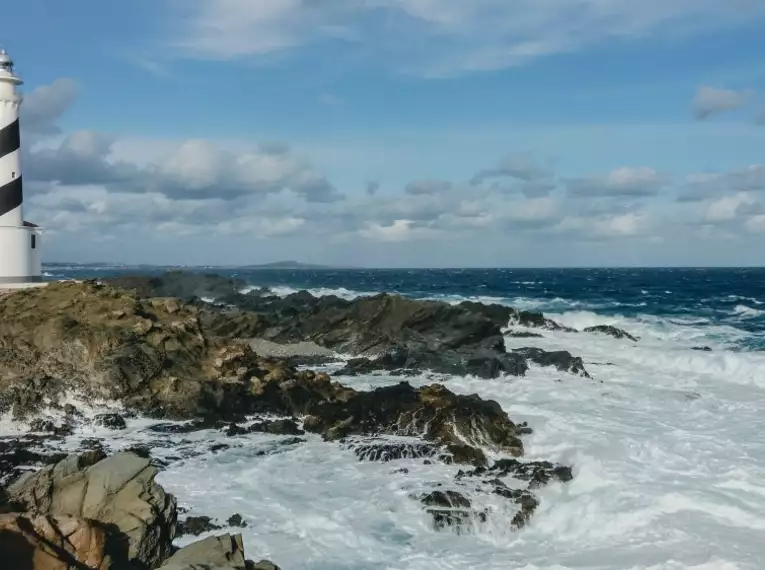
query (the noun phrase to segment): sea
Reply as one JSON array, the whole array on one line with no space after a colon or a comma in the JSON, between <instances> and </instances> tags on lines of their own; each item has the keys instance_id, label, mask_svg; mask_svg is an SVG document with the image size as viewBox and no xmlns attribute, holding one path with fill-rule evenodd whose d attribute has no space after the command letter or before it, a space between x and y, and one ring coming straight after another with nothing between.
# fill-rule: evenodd
<instances>
[{"instance_id":1,"label":"sea","mask_svg":"<svg viewBox=\"0 0 765 570\"><path fill-rule=\"evenodd\" d=\"M528 526L517 532L510 527L514 510L503 498L484 494L453 478L460 467L407 459L385 463L363 462L345 447L309 435L305 444L282 445L279 437L254 434L231 437L212 431L176 436L153 434L146 419L130 418L127 431L113 432L88 425L63 443L75 450L83 438L101 437L112 450L143 442L154 447L157 457L183 455L183 449L203 451L225 442L229 449L189 455L160 472L157 479L193 515L207 515L222 521L239 512L249 524L242 531L248 558L268 558L286 570L608 569L725 570L765 569L765 269L450 269L246 270L234 268L193 268L243 279L251 287L269 287L279 296L306 289L315 295L336 295L348 299L384 292L454 303L470 300L538 311L576 330L595 325L615 325L640 338L638 343L595 334L542 331L543 338L506 338L507 347L537 346L549 350L566 350L583 358L592 379L533 365L526 376L493 379L424 375L409 380L418 386L440 381L453 391L498 401L515 422L528 422L534 433L525 437L526 459L556 461L573 466L574 479L568 483L554 483L537 491L541 504ZM431 518L413 497L436 488L458 490L489 515L459 534L434 530ZM130 273L161 273L168 268L57 265L45 268L48 279L102 277ZM336 379L360 390L398 382L401 378L376 375Z\"/></svg>"}]
</instances>

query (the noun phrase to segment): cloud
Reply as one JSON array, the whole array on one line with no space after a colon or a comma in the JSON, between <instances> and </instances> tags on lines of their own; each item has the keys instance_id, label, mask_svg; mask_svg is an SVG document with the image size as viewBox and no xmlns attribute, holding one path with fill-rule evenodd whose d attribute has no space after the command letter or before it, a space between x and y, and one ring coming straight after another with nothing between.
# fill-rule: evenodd
<instances>
[{"instance_id":1,"label":"cloud","mask_svg":"<svg viewBox=\"0 0 765 570\"><path fill-rule=\"evenodd\" d=\"M568 180L566 184L569 195L573 197L626 197L637 198L657 195L662 189L666 187L669 181L667 177L648 167L640 167L636 168L624 167L615 170L605 176L599 175L592 175L587 177Z\"/></svg>"},{"instance_id":2,"label":"cloud","mask_svg":"<svg viewBox=\"0 0 765 570\"><path fill-rule=\"evenodd\" d=\"M51 84L38 87L26 96L22 107L21 125L26 132L31 134L48 135L61 133L57 123L60 118L75 102L79 91L78 82L68 78L61 78L56 80Z\"/></svg>"},{"instance_id":3,"label":"cloud","mask_svg":"<svg viewBox=\"0 0 765 570\"><path fill-rule=\"evenodd\" d=\"M366 191L367 195L372 196L376 195L380 188L380 183L376 181L368 181L366 185Z\"/></svg>"},{"instance_id":4,"label":"cloud","mask_svg":"<svg viewBox=\"0 0 765 570\"><path fill-rule=\"evenodd\" d=\"M55 182L62 185L104 185L117 192L163 194L169 198L210 200L215 199L231 200L248 195L260 195L290 191L300 196L308 202L326 203L341 200L344 196L305 159L296 155L283 145L270 144L255 150L238 153L223 149L210 141L202 140L189 140L180 144L171 152L145 165L132 164L121 160L113 154L116 137L92 131L78 131L64 138L57 147L48 147L26 152L27 176L32 181Z\"/></svg>"},{"instance_id":5,"label":"cloud","mask_svg":"<svg viewBox=\"0 0 765 570\"><path fill-rule=\"evenodd\" d=\"M704 120L715 114L740 108L747 104L753 94L753 91L747 90L738 91L726 89L722 89L709 86L700 86L692 103L693 113L698 120Z\"/></svg>"},{"instance_id":6,"label":"cloud","mask_svg":"<svg viewBox=\"0 0 765 570\"><path fill-rule=\"evenodd\" d=\"M722 197L709 203L704 211L703 221L712 223L727 222L735 220L744 212L744 208L755 203L754 197L746 193L742 192L735 195Z\"/></svg>"},{"instance_id":7,"label":"cloud","mask_svg":"<svg viewBox=\"0 0 765 570\"><path fill-rule=\"evenodd\" d=\"M452 189L452 183L446 181L430 179L419 179L421 180L410 181L405 187L405 192L410 195L416 196L421 195L432 195L441 194Z\"/></svg>"},{"instance_id":8,"label":"cloud","mask_svg":"<svg viewBox=\"0 0 765 570\"><path fill-rule=\"evenodd\" d=\"M538 181L550 178L552 174L549 169L539 166L530 154L513 154L503 158L499 165L493 168L485 169L478 172L472 177L471 184L477 185L488 179L502 177L508 177L528 182Z\"/></svg>"},{"instance_id":9,"label":"cloud","mask_svg":"<svg viewBox=\"0 0 765 570\"><path fill-rule=\"evenodd\" d=\"M727 172L719 173L710 172L692 174L686 177L685 182L677 198L679 202L698 202L718 197L725 194L732 194L744 192L754 192L765 191L765 164L755 164L742 168L734 169Z\"/></svg>"},{"instance_id":10,"label":"cloud","mask_svg":"<svg viewBox=\"0 0 765 570\"><path fill-rule=\"evenodd\" d=\"M209 59L272 58L308 45L335 44L344 48L351 43L354 53L370 53L388 66L430 76L451 76L472 71L501 69L526 63L540 57L575 51L610 40L641 40L702 32L756 19L765 13L762 3L753 1L723 2L716 0L644 0L640 2L629 0L546 0L383 0L354 1L350 0L272 0L268 2L254 2L246 0L199 0L195 2L172 2L168 18L185 23L180 36L169 40L169 47L177 57Z\"/></svg>"}]
</instances>

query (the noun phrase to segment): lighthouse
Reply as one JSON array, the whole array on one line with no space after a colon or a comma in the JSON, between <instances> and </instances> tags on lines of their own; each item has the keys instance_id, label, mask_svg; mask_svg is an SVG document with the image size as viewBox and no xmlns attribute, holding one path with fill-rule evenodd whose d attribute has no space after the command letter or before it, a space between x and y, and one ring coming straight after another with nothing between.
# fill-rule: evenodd
<instances>
[{"instance_id":1,"label":"lighthouse","mask_svg":"<svg viewBox=\"0 0 765 570\"><path fill-rule=\"evenodd\" d=\"M4 49L0 49L0 289L21 287L41 282L41 238L39 228L34 224L25 221L23 217L23 199L19 115L22 98L18 87L23 83L14 70L13 60Z\"/></svg>"}]
</instances>

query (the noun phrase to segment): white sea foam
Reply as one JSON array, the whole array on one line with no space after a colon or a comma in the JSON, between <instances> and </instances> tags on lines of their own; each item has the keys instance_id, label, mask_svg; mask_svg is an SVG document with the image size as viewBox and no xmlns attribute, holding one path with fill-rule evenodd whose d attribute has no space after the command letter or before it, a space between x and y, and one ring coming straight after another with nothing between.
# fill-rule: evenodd
<instances>
[{"instance_id":1,"label":"white sea foam","mask_svg":"<svg viewBox=\"0 0 765 570\"><path fill-rule=\"evenodd\" d=\"M746 319L759 317L765 314L764 310L755 309L751 307L744 305L738 305L733 310L734 314Z\"/></svg>"}]
</instances>

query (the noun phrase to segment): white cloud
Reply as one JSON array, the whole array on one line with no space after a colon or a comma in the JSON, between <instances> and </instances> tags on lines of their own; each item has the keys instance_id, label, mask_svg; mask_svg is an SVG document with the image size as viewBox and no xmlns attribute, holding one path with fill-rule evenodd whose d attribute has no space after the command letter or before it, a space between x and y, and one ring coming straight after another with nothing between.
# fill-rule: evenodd
<instances>
[{"instance_id":1,"label":"white cloud","mask_svg":"<svg viewBox=\"0 0 765 570\"><path fill-rule=\"evenodd\" d=\"M38 87L26 96L22 108L22 126L27 133L44 135L57 134L61 131L56 124L59 119L71 106L76 100L79 90L77 82L69 78L59 78L51 84Z\"/></svg>"},{"instance_id":2,"label":"white cloud","mask_svg":"<svg viewBox=\"0 0 765 570\"><path fill-rule=\"evenodd\" d=\"M754 92L750 90L745 90L739 91L717 88L709 86L700 86L692 103L693 111L697 119L702 120L707 118L715 114L740 108L747 104Z\"/></svg>"},{"instance_id":3,"label":"white cloud","mask_svg":"<svg viewBox=\"0 0 765 570\"><path fill-rule=\"evenodd\" d=\"M192 2L170 4L180 10L171 12L171 17L188 23L181 37L170 43L182 57L221 59L272 56L303 45L330 40L360 44L396 68L405 68L429 75L444 76L479 70L499 69L521 64L542 56L573 51L611 39L636 39L704 31L759 17L765 12L765 6L758 1L680 0L545 0L347 0L307 1L303 0L199 0Z\"/></svg>"},{"instance_id":4,"label":"white cloud","mask_svg":"<svg viewBox=\"0 0 765 570\"><path fill-rule=\"evenodd\" d=\"M572 179L567 182L568 193L574 197L593 197L597 196L628 197L636 198L656 195L669 183L668 177L648 167L625 167L614 170L606 175L592 175L584 178Z\"/></svg>"},{"instance_id":5,"label":"white cloud","mask_svg":"<svg viewBox=\"0 0 765 570\"><path fill-rule=\"evenodd\" d=\"M547 168L539 165L532 155L528 153L523 153L519 154L506 155L496 167L482 170L475 174L471 179L471 183L475 185L480 184L488 179L504 177L508 177L526 182L538 182L543 181L547 184L552 176L552 172Z\"/></svg>"},{"instance_id":6,"label":"white cloud","mask_svg":"<svg viewBox=\"0 0 765 570\"><path fill-rule=\"evenodd\" d=\"M706 207L704 218L705 222L715 223L733 221L739 217L743 206L755 203L754 199L751 195L742 192L732 196L724 196L709 203Z\"/></svg>"}]
</instances>

